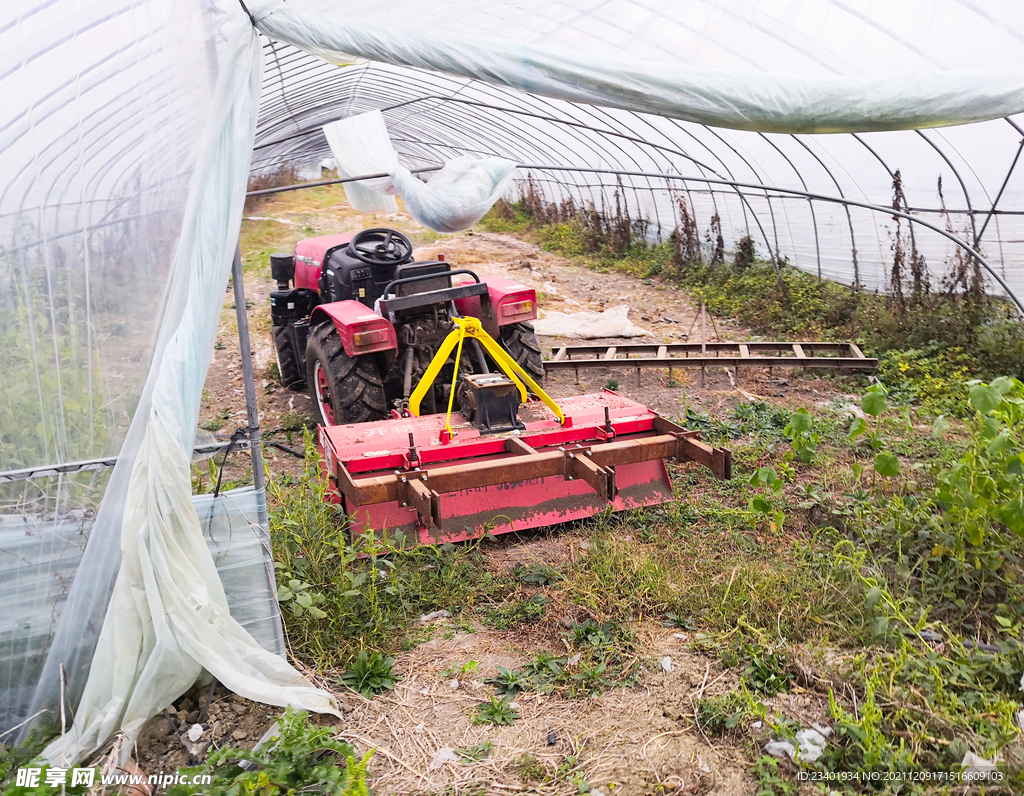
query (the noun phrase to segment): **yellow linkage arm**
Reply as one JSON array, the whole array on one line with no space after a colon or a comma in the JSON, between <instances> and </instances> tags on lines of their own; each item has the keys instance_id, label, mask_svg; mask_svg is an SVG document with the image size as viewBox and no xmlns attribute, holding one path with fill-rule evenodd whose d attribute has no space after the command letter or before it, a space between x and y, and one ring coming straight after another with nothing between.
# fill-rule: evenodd
<instances>
[{"instance_id":1,"label":"yellow linkage arm","mask_svg":"<svg viewBox=\"0 0 1024 796\"><path fill-rule=\"evenodd\" d=\"M517 384L523 403L528 398L523 382L554 412L560 424L564 424L565 416L560 408L542 389L522 367L492 338L485 332L478 319L471 317L452 319L457 327L444 340L420 381L410 397L409 410L415 416L419 416L420 404L453 350L466 337L473 337L479 341L505 374ZM456 381L458 377L457 371L455 375Z\"/></svg>"}]
</instances>

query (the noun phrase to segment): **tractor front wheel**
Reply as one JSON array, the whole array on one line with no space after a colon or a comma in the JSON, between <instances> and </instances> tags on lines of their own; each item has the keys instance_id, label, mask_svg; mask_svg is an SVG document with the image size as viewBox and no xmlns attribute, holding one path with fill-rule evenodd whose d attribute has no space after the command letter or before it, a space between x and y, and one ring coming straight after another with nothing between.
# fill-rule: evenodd
<instances>
[{"instance_id":1,"label":"tractor front wheel","mask_svg":"<svg viewBox=\"0 0 1024 796\"><path fill-rule=\"evenodd\" d=\"M543 385L544 373L541 351L532 323L522 322L501 327L501 345L512 357L539 385Z\"/></svg>"},{"instance_id":2,"label":"tractor front wheel","mask_svg":"<svg viewBox=\"0 0 1024 796\"><path fill-rule=\"evenodd\" d=\"M318 423L327 426L351 424L384 419L387 414L387 405L383 385L376 362L371 356L349 357L345 352L334 324L327 321L311 331L306 353L308 389L313 400Z\"/></svg>"}]
</instances>

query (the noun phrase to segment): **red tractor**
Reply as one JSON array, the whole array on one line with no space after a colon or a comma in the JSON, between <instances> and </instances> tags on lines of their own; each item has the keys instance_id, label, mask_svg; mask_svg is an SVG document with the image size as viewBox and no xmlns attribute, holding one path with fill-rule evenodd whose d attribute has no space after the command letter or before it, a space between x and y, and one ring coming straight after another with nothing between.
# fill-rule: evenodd
<instances>
[{"instance_id":1,"label":"red tractor","mask_svg":"<svg viewBox=\"0 0 1024 796\"><path fill-rule=\"evenodd\" d=\"M662 503L673 498L665 460L698 461L720 477L730 477L730 452L699 443L696 435L612 391L554 401L541 388L545 369L531 321L537 317L536 291L507 278L490 277L485 284L472 270L453 267L443 260L415 261L410 240L393 229L370 229L359 233L317 237L297 243L294 254L271 254L271 270L279 289L271 294L273 332L282 382L291 389L307 385L316 406L323 465L336 499L343 504L354 534L373 529L433 543L541 526L592 515L610 507L615 510Z\"/></svg>"},{"instance_id":2,"label":"red tractor","mask_svg":"<svg viewBox=\"0 0 1024 796\"><path fill-rule=\"evenodd\" d=\"M454 328L453 317L476 316L484 328L539 384L544 375L540 349L530 321L538 317L535 291L506 278L491 277L485 285L473 271L453 268L442 260L414 261L412 244L404 234L388 229L370 229L354 234L337 234L299 241L293 254L271 254L271 271L279 289L271 294L274 339L282 383L293 390L307 384L321 425L338 425L384 419L393 411L407 411L412 391L434 358L440 344ZM475 339L460 364L460 374L485 374L500 371ZM449 402L453 363L449 364L424 399L424 410L434 413Z\"/></svg>"}]
</instances>

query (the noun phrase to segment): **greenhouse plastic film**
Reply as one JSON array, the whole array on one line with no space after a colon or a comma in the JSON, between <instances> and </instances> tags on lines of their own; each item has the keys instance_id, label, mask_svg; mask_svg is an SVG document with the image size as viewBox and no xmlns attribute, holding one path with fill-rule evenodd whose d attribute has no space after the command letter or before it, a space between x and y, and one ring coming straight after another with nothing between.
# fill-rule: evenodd
<instances>
[{"instance_id":1,"label":"greenhouse plastic film","mask_svg":"<svg viewBox=\"0 0 1024 796\"><path fill-rule=\"evenodd\" d=\"M260 80L260 51L252 29L241 27L232 35L218 80L204 146L190 188L172 271L188 291L182 312L170 319L172 330L152 380L152 402L124 498L121 531L121 563L72 728L43 752L51 760L79 760L119 731L133 741L147 719L185 691L205 669L238 694L266 703L337 714L333 698L312 686L282 658L261 648L232 615L192 501L190 463L201 393L219 319L223 293L237 241L254 128Z\"/></svg>"},{"instance_id":2,"label":"greenhouse plastic film","mask_svg":"<svg viewBox=\"0 0 1024 796\"><path fill-rule=\"evenodd\" d=\"M313 13L281 0L258 0L248 5L261 32L333 63L351 62L354 57L466 77L558 99L645 112L720 127L766 132L815 133L856 132L944 126L1002 117L1024 111L1024 69L873 77L800 77L753 72L740 72L647 61L621 56L614 59L485 36L438 35L428 30L362 23L336 13Z\"/></svg>"},{"instance_id":3,"label":"greenhouse plastic film","mask_svg":"<svg viewBox=\"0 0 1024 796\"><path fill-rule=\"evenodd\" d=\"M80 510L45 522L29 516L0 516L0 603L8 608L0 617L0 692L6 697L0 707L0 733L14 727L30 716L29 708L46 650L90 531L91 519ZM231 614L266 650L283 657L285 651L280 614L274 593L273 566L266 529L259 524L266 512L263 495L249 487L226 492L217 497L201 495L192 498L225 592Z\"/></svg>"}]
</instances>

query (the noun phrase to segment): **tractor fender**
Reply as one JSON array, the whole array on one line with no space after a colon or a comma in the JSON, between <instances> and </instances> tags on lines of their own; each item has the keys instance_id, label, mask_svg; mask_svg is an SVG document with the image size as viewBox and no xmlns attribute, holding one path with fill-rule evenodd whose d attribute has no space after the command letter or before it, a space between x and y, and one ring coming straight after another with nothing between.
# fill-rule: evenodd
<instances>
[{"instance_id":1,"label":"tractor fender","mask_svg":"<svg viewBox=\"0 0 1024 796\"><path fill-rule=\"evenodd\" d=\"M328 320L334 323L346 354L350 357L397 349L397 337L394 327L389 321L361 303L353 299L319 305L313 309L309 324L311 329Z\"/></svg>"},{"instance_id":2,"label":"tractor fender","mask_svg":"<svg viewBox=\"0 0 1024 796\"><path fill-rule=\"evenodd\" d=\"M489 334L496 336L498 328L517 323L534 320L538 317L536 294L535 290L506 277L496 276L488 276L486 280L489 301L481 302L481 296L473 296L455 301L456 308L463 316L478 317Z\"/></svg>"}]
</instances>

